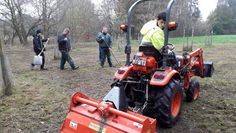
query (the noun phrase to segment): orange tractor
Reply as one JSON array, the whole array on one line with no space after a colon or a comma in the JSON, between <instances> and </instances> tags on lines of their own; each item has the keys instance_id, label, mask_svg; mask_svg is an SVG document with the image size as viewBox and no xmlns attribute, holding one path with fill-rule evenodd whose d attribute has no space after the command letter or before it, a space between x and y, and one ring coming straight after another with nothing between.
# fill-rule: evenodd
<instances>
[{"instance_id":1,"label":"orange tractor","mask_svg":"<svg viewBox=\"0 0 236 133\"><path fill-rule=\"evenodd\" d=\"M191 80L192 76L211 77L214 71L212 62L203 62L203 50L200 48L192 52L184 52L184 54L180 56L176 56L174 52L174 45L168 43L168 39L169 31L177 29L177 24L174 22L169 22L169 19L171 8L175 0L171 0L168 5L166 11L167 14L165 27L164 31L165 35L165 40L163 49L161 51L157 51L153 46L140 46L139 50L130 63L130 57L131 49L130 45L131 27L131 18L133 14L133 9L139 4L149 0L137 0L130 8L128 14L128 25L121 25L121 29L127 32L127 44L125 50L127 56L126 65L118 69L114 76L114 82L111 86L112 88L108 94L101 101L97 101L86 96L77 91L71 98L69 112L60 130L61 133L155 133L157 124L163 127L172 127L178 119L180 115L183 98L183 92L185 92L187 101L191 101L196 100L199 96L199 82L195 80Z\"/></svg>"}]
</instances>

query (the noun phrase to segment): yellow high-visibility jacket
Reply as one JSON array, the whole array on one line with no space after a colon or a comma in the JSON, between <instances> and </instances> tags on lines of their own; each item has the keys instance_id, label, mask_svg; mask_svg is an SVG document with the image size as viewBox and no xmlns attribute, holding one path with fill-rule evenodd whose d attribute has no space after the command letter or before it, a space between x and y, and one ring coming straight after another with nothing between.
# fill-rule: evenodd
<instances>
[{"instance_id":1,"label":"yellow high-visibility jacket","mask_svg":"<svg viewBox=\"0 0 236 133\"><path fill-rule=\"evenodd\" d=\"M152 43L153 46L158 50L160 50L164 45L164 33L162 29L157 26L157 20L152 20L150 21L145 24L144 25L140 31L140 32L143 36L142 42L148 42Z\"/></svg>"}]
</instances>

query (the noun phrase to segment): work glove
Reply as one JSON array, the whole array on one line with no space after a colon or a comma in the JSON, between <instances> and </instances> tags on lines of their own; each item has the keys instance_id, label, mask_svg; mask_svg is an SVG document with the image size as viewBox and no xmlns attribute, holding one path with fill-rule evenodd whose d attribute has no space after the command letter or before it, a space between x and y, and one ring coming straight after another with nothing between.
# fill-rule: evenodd
<instances>
[{"instance_id":1,"label":"work glove","mask_svg":"<svg viewBox=\"0 0 236 133\"><path fill-rule=\"evenodd\" d=\"M162 47L165 49L169 49L169 46L167 45Z\"/></svg>"},{"instance_id":2,"label":"work glove","mask_svg":"<svg viewBox=\"0 0 236 133\"><path fill-rule=\"evenodd\" d=\"M169 46L164 46L159 50L161 54L162 53L169 48L167 47Z\"/></svg>"},{"instance_id":3,"label":"work glove","mask_svg":"<svg viewBox=\"0 0 236 133\"><path fill-rule=\"evenodd\" d=\"M43 46L43 51L46 51L46 49L44 45Z\"/></svg>"},{"instance_id":4,"label":"work glove","mask_svg":"<svg viewBox=\"0 0 236 133\"><path fill-rule=\"evenodd\" d=\"M97 37L96 40L98 43L102 43L104 40L104 38L102 37Z\"/></svg>"}]
</instances>

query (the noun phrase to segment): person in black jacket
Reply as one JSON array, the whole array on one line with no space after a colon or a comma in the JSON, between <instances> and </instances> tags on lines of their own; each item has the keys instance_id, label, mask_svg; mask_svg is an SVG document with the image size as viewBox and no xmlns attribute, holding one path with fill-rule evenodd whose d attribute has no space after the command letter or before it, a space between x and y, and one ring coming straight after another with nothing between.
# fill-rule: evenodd
<instances>
[{"instance_id":1,"label":"person in black jacket","mask_svg":"<svg viewBox=\"0 0 236 133\"><path fill-rule=\"evenodd\" d=\"M49 37L48 39L42 39L42 37L41 30L37 30L36 33L33 38L33 48L36 55L39 55L39 53L42 57L42 64L40 68L42 70L46 70L48 69L44 68L45 62L45 56L44 51L46 51L45 47L43 43L47 41L48 41ZM32 68L35 66L32 62L31 66L32 64Z\"/></svg>"},{"instance_id":2,"label":"person in black jacket","mask_svg":"<svg viewBox=\"0 0 236 133\"><path fill-rule=\"evenodd\" d=\"M70 56L69 53L71 49L70 40L68 37L70 31L69 28L65 28L62 34L58 36L58 43L59 51L61 52L61 56L60 69L63 70L64 68L64 64L65 66L66 60L70 65L73 70L74 70L78 68L79 68L79 66L75 66L74 62Z\"/></svg>"}]
</instances>

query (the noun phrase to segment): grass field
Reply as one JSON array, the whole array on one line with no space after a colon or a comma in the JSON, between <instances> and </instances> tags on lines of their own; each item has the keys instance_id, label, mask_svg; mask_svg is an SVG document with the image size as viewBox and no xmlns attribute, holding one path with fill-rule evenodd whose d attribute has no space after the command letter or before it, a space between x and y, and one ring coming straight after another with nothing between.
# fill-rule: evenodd
<instances>
[{"instance_id":1,"label":"grass field","mask_svg":"<svg viewBox=\"0 0 236 133\"><path fill-rule=\"evenodd\" d=\"M0 97L0 133L58 133L62 124L68 112L70 96L75 92L80 91L95 99L102 99L108 92L113 81L112 77L114 73L120 66L113 60L115 67L110 69L105 63L105 68L101 68L98 63L98 49L96 43L81 43L74 45L75 48L71 51L71 55L74 60L80 67L78 70L72 71L67 63L64 71L59 70L59 60L53 60L53 47L48 48L46 52L46 65L49 71L39 71L39 67L30 71L30 65L34 54L31 47L16 47L6 48L5 51L10 60L10 62L13 73L15 88L12 95L8 97ZM204 79L196 78L200 83L201 90L199 99L191 103L183 102L182 113L178 122L173 128L167 129L158 128L158 133L219 133L223 132L230 133L236 133L236 72L235 67L236 67L234 51L236 51L236 36L214 36L213 42L213 46L204 46L204 37L196 37L199 41L202 40L202 43L194 43L194 49L202 47L204 52L204 60L214 61L215 71L213 77ZM171 38L171 43L176 44L175 52L181 54L182 45L184 40L180 38ZM123 64L125 63L125 56L123 50L118 51L114 43L113 51L117 59ZM132 45L132 55L136 54L138 45ZM132 44L139 44L136 41Z\"/></svg>"},{"instance_id":2,"label":"grass field","mask_svg":"<svg viewBox=\"0 0 236 133\"><path fill-rule=\"evenodd\" d=\"M215 35L213 36L212 37L212 44L215 45L219 45L230 44L228 45L236 44L236 35ZM177 45L181 45L182 46L183 44L186 45L188 41L189 44L191 44L192 39L190 36L187 40L187 37L183 38L184 37L175 37L171 38L170 36L169 43ZM193 45L202 46L200 47L208 46L208 44L206 44L206 38L208 37L204 36L195 36L193 39ZM137 40L132 40L132 43L131 41L132 46L138 46L140 43L140 39L139 41ZM210 39L209 37L208 39Z\"/></svg>"},{"instance_id":3,"label":"grass field","mask_svg":"<svg viewBox=\"0 0 236 133\"><path fill-rule=\"evenodd\" d=\"M214 45L217 44L236 44L236 35L214 35L212 38L212 42ZM170 43L177 44L182 44L187 42L187 38L177 37L179 38L170 38ZM195 36L193 40L193 43L196 44L205 44L206 38L208 37L204 36ZM189 43L191 40L191 36L189 39Z\"/></svg>"}]
</instances>

